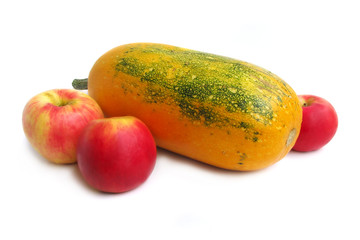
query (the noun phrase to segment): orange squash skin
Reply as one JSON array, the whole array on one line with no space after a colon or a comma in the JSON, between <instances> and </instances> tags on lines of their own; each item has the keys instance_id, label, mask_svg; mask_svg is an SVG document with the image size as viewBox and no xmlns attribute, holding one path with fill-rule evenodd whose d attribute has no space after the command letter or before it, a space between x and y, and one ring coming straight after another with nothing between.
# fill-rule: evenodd
<instances>
[{"instance_id":1,"label":"orange squash skin","mask_svg":"<svg viewBox=\"0 0 360 240\"><path fill-rule=\"evenodd\" d=\"M220 56L162 44L144 43L136 43L119 46L109 51L98 59L91 70L88 79L88 94L97 101L107 117L131 115L141 119L150 129L158 146L199 161L221 168L240 171L258 170L269 166L280 160L291 150L299 134L302 117L302 110L296 94L291 87L277 76L262 68L245 62Z\"/></svg>"}]
</instances>

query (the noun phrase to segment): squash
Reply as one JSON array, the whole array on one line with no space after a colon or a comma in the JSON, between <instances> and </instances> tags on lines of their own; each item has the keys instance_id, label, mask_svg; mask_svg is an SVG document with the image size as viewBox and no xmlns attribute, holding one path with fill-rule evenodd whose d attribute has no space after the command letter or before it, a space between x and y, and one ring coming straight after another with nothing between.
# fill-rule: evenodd
<instances>
[{"instance_id":1,"label":"squash","mask_svg":"<svg viewBox=\"0 0 360 240\"><path fill-rule=\"evenodd\" d=\"M88 94L97 101L107 117L130 115L141 119L150 129L159 147L220 168L242 171L258 170L269 166L280 160L291 150L299 134L302 117L302 110L296 94L290 86L276 75L264 69L246 62L226 57L163 44L145 43L134 43L120 46L109 51L98 59L91 70L88 79Z\"/></svg>"}]
</instances>

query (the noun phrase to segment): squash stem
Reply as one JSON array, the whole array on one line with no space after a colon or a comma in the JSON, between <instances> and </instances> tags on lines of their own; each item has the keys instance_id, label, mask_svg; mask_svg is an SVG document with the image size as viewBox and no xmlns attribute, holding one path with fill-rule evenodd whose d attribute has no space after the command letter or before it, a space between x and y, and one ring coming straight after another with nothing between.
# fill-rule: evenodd
<instances>
[{"instance_id":1,"label":"squash stem","mask_svg":"<svg viewBox=\"0 0 360 240\"><path fill-rule=\"evenodd\" d=\"M79 90L87 90L88 88L88 78L84 78L86 79L74 79L72 83L73 88Z\"/></svg>"}]
</instances>

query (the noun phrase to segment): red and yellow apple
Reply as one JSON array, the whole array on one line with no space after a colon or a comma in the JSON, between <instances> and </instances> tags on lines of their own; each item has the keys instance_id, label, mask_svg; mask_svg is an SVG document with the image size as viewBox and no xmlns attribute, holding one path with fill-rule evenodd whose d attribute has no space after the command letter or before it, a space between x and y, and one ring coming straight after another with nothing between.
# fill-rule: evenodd
<instances>
[{"instance_id":1,"label":"red and yellow apple","mask_svg":"<svg viewBox=\"0 0 360 240\"><path fill-rule=\"evenodd\" d=\"M337 130L338 124L338 119L337 114L333 106L326 100L320 97L312 95L299 95L298 97L302 105L303 113L303 118L300 133L298 138L292 150L305 152L317 150L321 148L327 144L334 136Z\"/></svg>"},{"instance_id":2,"label":"red and yellow apple","mask_svg":"<svg viewBox=\"0 0 360 240\"><path fill-rule=\"evenodd\" d=\"M137 118L129 116L124 116L95 120L91 122L86 126L79 139L77 151L78 166L81 173L86 182L92 187L103 192L118 193L128 191L137 187L147 180L154 168L156 157L156 145L153 137L147 126Z\"/></svg>"},{"instance_id":3,"label":"red and yellow apple","mask_svg":"<svg viewBox=\"0 0 360 240\"><path fill-rule=\"evenodd\" d=\"M104 117L103 113L98 104L90 97L81 91L69 89L55 89L40 93L29 100L23 111L22 119L23 129L27 138L33 147L45 158L51 162L61 164L76 163L76 149L79 136L83 129L90 121Z\"/></svg>"}]
</instances>

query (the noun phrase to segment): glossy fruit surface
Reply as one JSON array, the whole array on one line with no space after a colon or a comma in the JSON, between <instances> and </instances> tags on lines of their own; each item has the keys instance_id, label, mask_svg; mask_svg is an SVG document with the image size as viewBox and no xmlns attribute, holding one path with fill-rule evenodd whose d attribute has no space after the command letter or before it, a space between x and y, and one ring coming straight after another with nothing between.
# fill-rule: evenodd
<instances>
[{"instance_id":1,"label":"glossy fruit surface","mask_svg":"<svg viewBox=\"0 0 360 240\"><path fill-rule=\"evenodd\" d=\"M104 117L102 111L98 105L93 99L83 92L71 89L56 89L43 92L31 98L24 108L22 118L23 129L27 138L33 147L45 158L51 162L63 164L76 162L76 147L79 136L84 127L92 120Z\"/></svg>"},{"instance_id":2,"label":"glossy fruit surface","mask_svg":"<svg viewBox=\"0 0 360 240\"><path fill-rule=\"evenodd\" d=\"M299 95L300 102L302 103L303 113L303 118L301 127L300 134L292 150L307 152L317 150L321 148L327 144L334 136L337 130L338 124L338 119L337 114L333 106L326 100L320 97L312 95Z\"/></svg>"},{"instance_id":3,"label":"glossy fruit surface","mask_svg":"<svg viewBox=\"0 0 360 240\"><path fill-rule=\"evenodd\" d=\"M137 187L147 179L151 173L155 165L156 157L156 146L153 138L150 132L144 123L133 117L118 117L96 120L92 121L84 130L79 139L77 152L78 164L81 173L88 184L99 191L117 193L128 191Z\"/></svg>"}]
</instances>

